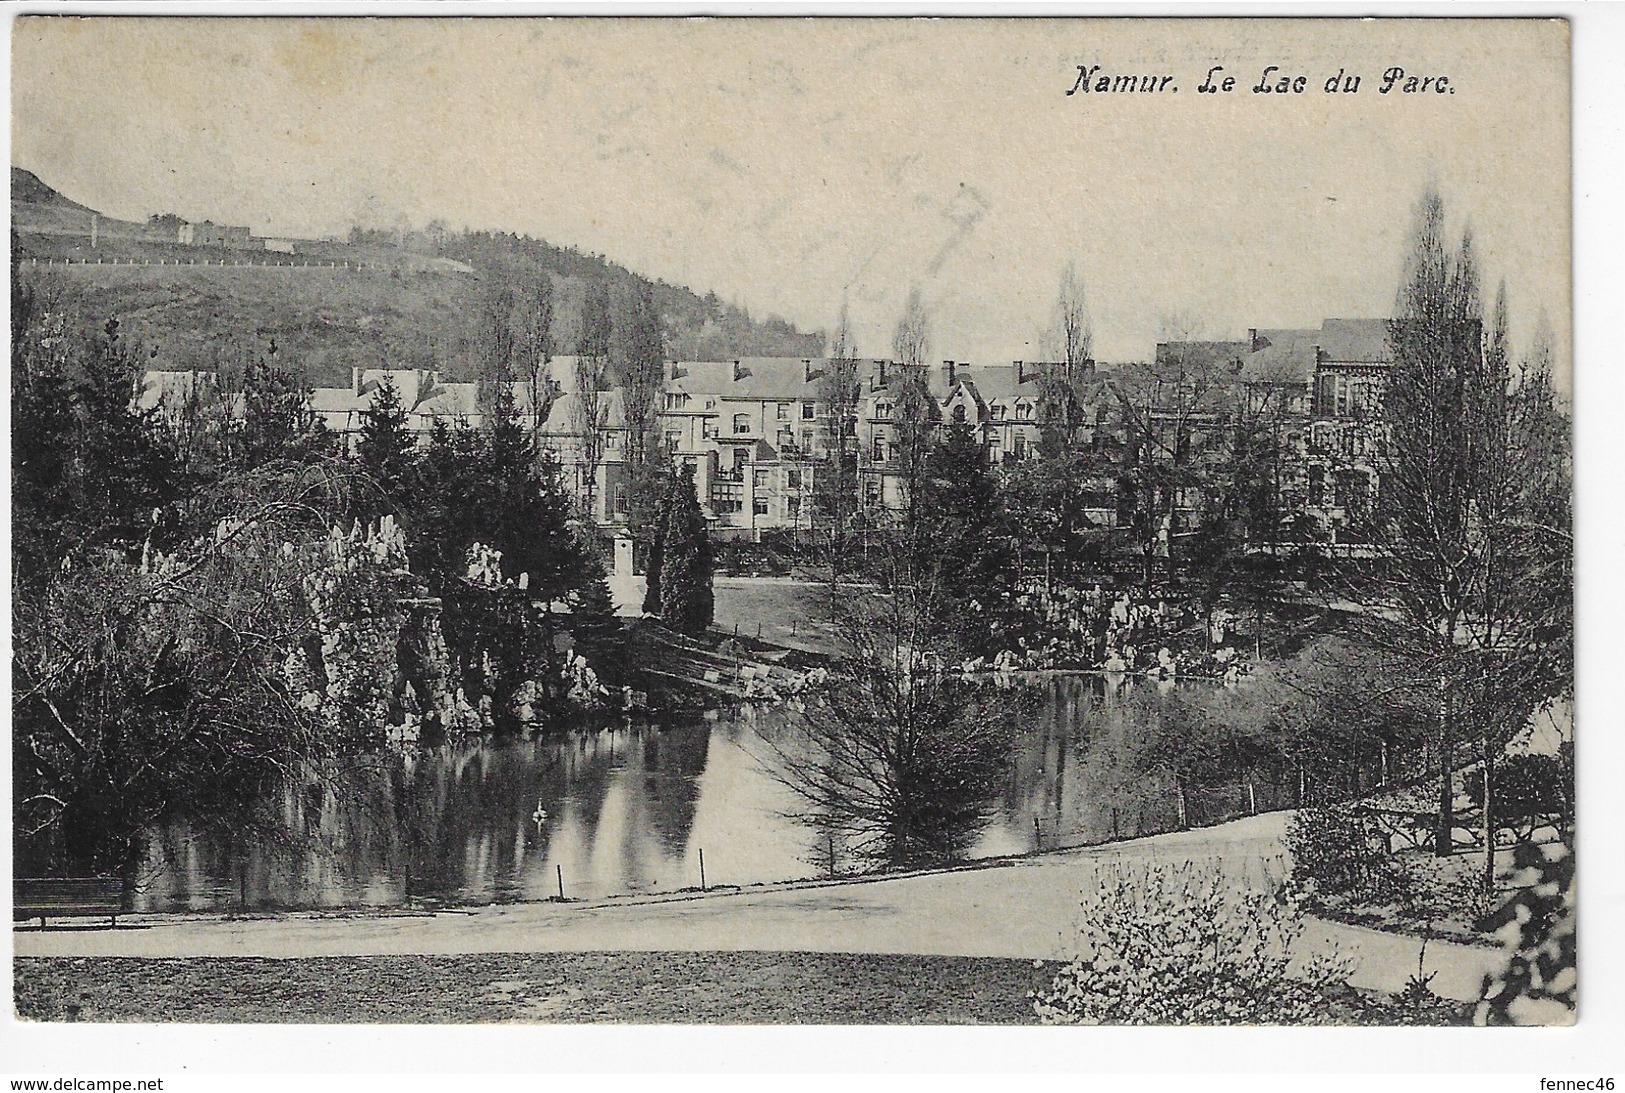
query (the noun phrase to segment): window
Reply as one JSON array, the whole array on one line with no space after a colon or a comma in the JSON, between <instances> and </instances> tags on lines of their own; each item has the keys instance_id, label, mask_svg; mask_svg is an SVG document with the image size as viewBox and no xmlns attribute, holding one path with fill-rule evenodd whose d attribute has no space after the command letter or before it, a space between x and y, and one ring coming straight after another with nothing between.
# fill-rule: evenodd
<instances>
[{"instance_id":1,"label":"window","mask_svg":"<svg viewBox=\"0 0 1625 1093\"><path fill-rule=\"evenodd\" d=\"M667 393L666 398L666 409L670 411L682 410L689 400L688 394L677 392L679 393Z\"/></svg>"},{"instance_id":2,"label":"window","mask_svg":"<svg viewBox=\"0 0 1625 1093\"><path fill-rule=\"evenodd\" d=\"M802 483L802 473L800 469L792 468L786 471L786 485L788 490L800 490Z\"/></svg>"},{"instance_id":3,"label":"window","mask_svg":"<svg viewBox=\"0 0 1625 1093\"><path fill-rule=\"evenodd\" d=\"M892 415L892 404L888 401L878 401L875 406L875 417L882 419L890 419Z\"/></svg>"},{"instance_id":4,"label":"window","mask_svg":"<svg viewBox=\"0 0 1625 1093\"><path fill-rule=\"evenodd\" d=\"M711 485L710 500L713 511L719 514L736 514L742 512L742 488L737 484L714 480Z\"/></svg>"},{"instance_id":5,"label":"window","mask_svg":"<svg viewBox=\"0 0 1625 1093\"><path fill-rule=\"evenodd\" d=\"M751 431L751 424L749 415L741 413L733 415L733 433L736 435L748 435Z\"/></svg>"},{"instance_id":6,"label":"window","mask_svg":"<svg viewBox=\"0 0 1625 1093\"><path fill-rule=\"evenodd\" d=\"M704 420L702 423L702 439L707 439L714 438L718 435L718 431L716 422L712 420Z\"/></svg>"},{"instance_id":7,"label":"window","mask_svg":"<svg viewBox=\"0 0 1625 1093\"><path fill-rule=\"evenodd\" d=\"M886 447L884 439L878 437L873 440L872 451L872 460L877 463L883 463L886 459Z\"/></svg>"},{"instance_id":8,"label":"window","mask_svg":"<svg viewBox=\"0 0 1625 1093\"><path fill-rule=\"evenodd\" d=\"M801 419L804 421L810 421L816 419L817 409L816 404L811 402L803 402L801 405Z\"/></svg>"},{"instance_id":9,"label":"window","mask_svg":"<svg viewBox=\"0 0 1625 1093\"><path fill-rule=\"evenodd\" d=\"M734 457L733 462L733 466L736 471L742 468L749 460L749 449L745 448L734 448L733 453Z\"/></svg>"},{"instance_id":10,"label":"window","mask_svg":"<svg viewBox=\"0 0 1625 1093\"><path fill-rule=\"evenodd\" d=\"M1017 418L1024 420L1030 419L1032 415L1032 407L1030 403L1022 402L1017 404Z\"/></svg>"},{"instance_id":11,"label":"window","mask_svg":"<svg viewBox=\"0 0 1625 1093\"><path fill-rule=\"evenodd\" d=\"M753 514L759 516L766 516L768 513L768 504L766 498L757 498L753 500Z\"/></svg>"},{"instance_id":12,"label":"window","mask_svg":"<svg viewBox=\"0 0 1625 1093\"><path fill-rule=\"evenodd\" d=\"M998 464L1001 460L1001 441L998 435L991 435L987 441L987 445L988 461L993 464Z\"/></svg>"},{"instance_id":13,"label":"window","mask_svg":"<svg viewBox=\"0 0 1625 1093\"><path fill-rule=\"evenodd\" d=\"M963 403L958 403L953 407L952 416L953 423L962 424L966 422L967 418L966 409Z\"/></svg>"},{"instance_id":14,"label":"window","mask_svg":"<svg viewBox=\"0 0 1625 1093\"><path fill-rule=\"evenodd\" d=\"M790 404L781 402L776 405L776 419L780 421L788 421L790 418Z\"/></svg>"},{"instance_id":15,"label":"window","mask_svg":"<svg viewBox=\"0 0 1625 1093\"><path fill-rule=\"evenodd\" d=\"M1336 377L1332 375L1323 375L1318 378L1316 386L1315 415L1319 417L1329 417L1333 415L1335 409L1336 391Z\"/></svg>"},{"instance_id":16,"label":"window","mask_svg":"<svg viewBox=\"0 0 1625 1093\"><path fill-rule=\"evenodd\" d=\"M1028 450L1026 437L1017 435L1014 440L1013 456L1018 460L1025 458Z\"/></svg>"},{"instance_id":17,"label":"window","mask_svg":"<svg viewBox=\"0 0 1625 1093\"><path fill-rule=\"evenodd\" d=\"M618 484L615 488L613 494L613 512L619 514L623 514L627 512L627 501L626 486Z\"/></svg>"},{"instance_id":18,"label":"window","mask_svg":"<svg viewBox=\"0 0 1625 1093\"><path fill-rule=\"evenodd\" d=\"M787 517L793 520L799 518L800 506L800 501L799 497L788 497L785 502L785 513Z\"/></svg>"},{"instance_id":19,"label":"window","mask_svg":"<svg viewBox=\"0 0 1625 1093\"><path fill-rule=\"evenodd\" d=\"M669 452L675 452L679 449L681 442L682 434L680 429L668 429L665 434L666 445Z\"/></svg>"},{"instance_id":20,"label":"window","mask_svg":"<svg viewBox=\"0 0 1625 1093\"><path fill-rule=\"evenodd\" d=\"M770 468L757 467L754 471L753 480L754 484L754 488L758 491L766 490L769 486L770 482Z\"/></svg>"},{"instance_id":21,"label":"window","mask_svg":"<svg viewBox=\"0 0 1625 1093\"><path fill-rule=\"evenodd\" d=\"M1005 420L1007 409L1003 404L997 404L992 407L992 418L995 420Z\"/></svg>"}]
</instances>

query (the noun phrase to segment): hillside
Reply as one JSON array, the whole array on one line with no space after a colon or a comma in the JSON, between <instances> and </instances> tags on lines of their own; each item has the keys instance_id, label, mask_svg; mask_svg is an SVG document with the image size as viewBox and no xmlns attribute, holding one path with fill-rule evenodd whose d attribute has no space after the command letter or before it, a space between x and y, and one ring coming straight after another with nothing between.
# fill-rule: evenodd
<instances>
[{"instance_id":1,"label":"hillside","mask_svg":"<svg viewBox=\"0 0 1625 1093\"><path fill-rule=\"evenodd\" d=\"M470 378L482 297L493 285L541 275L552 279L556 295L555 352L573 352L586 288L592 280L607 279L617 294L633 284L638 275L605 258L522 236L490 233L442 233L432 242L419 234L353 232L350 241L293 241L291 253L183 245L157 226L98 217L96 245L90 239L93 210L67 199L25 169L13 168L12 214L16 255L27 275L82 314L88 328L117 316L126 334L142 342L164 368L234 368L270 340L316 384L344 383L352 366L438 367L451 378ZM655 298L666 324L668 351L673 357L720 359L755 355L814 356L822 352L823 335L801 333L780 319L755 320L744 311L677 285L655 282Z\"/></svg>"},{"instance_id":2,"label":"hillside","mask_svg":"<svg viewBox=\"0 0 1625 1093\"><path fill-rule=\"evenodd\" d=\"M11 201L41 207L62 209L87 214L94 212L90 208L68 198L48 186L30 171L15 166L11 167Z\"/></svg>"}]
</instances>

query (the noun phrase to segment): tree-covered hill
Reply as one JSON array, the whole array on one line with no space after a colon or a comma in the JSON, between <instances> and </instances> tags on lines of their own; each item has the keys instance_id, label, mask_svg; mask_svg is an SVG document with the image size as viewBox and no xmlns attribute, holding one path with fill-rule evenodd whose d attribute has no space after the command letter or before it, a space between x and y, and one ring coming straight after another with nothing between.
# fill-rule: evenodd
<instances>
[{"instance_id":1,"label":"tree-covered hill","mask_svg":"<svg viewBox=\"0 0 1625 1093\"><path fill-rule=\"evenodd\" d=\"M37 277L46 294L72 299L90 327L117 316L127 335L143 343L156 367L233 369L269 340L315 384L343 383L354 366L438 367L450 378L471 378L484 315L480 298L500 284L548 277L555 288L554 352L574 353L582 304L588 284L603 279L619 299L642 277L602 256L511 233L353 230L347 240L293 240L290 253L180 245L159 213L150 225L98 217L95 247L90 237L93 210L60 194L27 170L12 168L13 245L25 276ZM668 355L686 359L724 359L747 356L816 356L822 352L823 335L802 333L775 315L758 322L744 309L659 280L653 284L656 304L664 321Z\"/></svg>"}]
</instances>

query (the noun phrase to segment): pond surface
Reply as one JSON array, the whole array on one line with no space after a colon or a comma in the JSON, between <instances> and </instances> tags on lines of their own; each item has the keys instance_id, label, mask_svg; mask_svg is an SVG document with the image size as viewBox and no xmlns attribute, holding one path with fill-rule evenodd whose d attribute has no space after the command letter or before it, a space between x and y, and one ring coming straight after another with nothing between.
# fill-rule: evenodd
<instances>
[{"instance_id":1,"label":"pond surface","mask_svg":"<svg viewBox=\"0 0 1625 1093\"><path fill-rule=\"evenodd\" d=\"M804 806L772 773L776 742L795 739L794 713L779 709L745 708L663 725L582 729L548 739L505 743L471 742L379 755L335 777L286 788L264 805L275 818L274 830L252 839L206 836L182 822L148 832L148 856L137 882L136 909L154 911L403 906L409 903L480 903L544 899L563 893L572 899L699 887L702 850L707 885L737 885L825 876L856 868L841 847L795 816ZM1170 780L1155 772L1139 746L1156 704L1099 678L1074 677L1048 681L1042 710L1018 736L1005 777L989 799L989 820L970 840L972 858L1009 855L1172 830L1178 819ZM1189 822L1204 823L1279 804L1274 788L1256 785L1252 802L1238 784L1188 794Z\"/></svg>"}]
</instances>

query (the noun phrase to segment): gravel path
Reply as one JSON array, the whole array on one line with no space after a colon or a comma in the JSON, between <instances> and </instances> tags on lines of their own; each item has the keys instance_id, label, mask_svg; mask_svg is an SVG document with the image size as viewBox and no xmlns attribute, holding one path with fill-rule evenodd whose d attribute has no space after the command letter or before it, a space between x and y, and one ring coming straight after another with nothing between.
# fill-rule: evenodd
<instances>
[{"instance_id":1,"label":"gravel path","mask_svg":"<svg viewBox=\"0 0 1625 1093\"><path fill-rule=\"evenodd\" d=\"M533 903L431 913L291 914L259 919L177 916L134 916L118 929L15 930L16 956L226 956L292 957L537 952L653 951L812 952L1058 959L1070 956L1078 894L1100 870L1140 862L1210 861L1230 875L1258 881L1285 871L1283 837L1289 814L1275 813L1208 828L967 869L841 883L809 884L573 904ZM1416 970L1421 941L1411 938L1314 919L1305 940L1359 956L1353 986L1396 993ZM1483 977L1501 958L1492 949L1433 941L1426 944L1425 970L1436 973L1431 988L1445 998L1475 1000Z\"/></svg>"}]
</instances>

